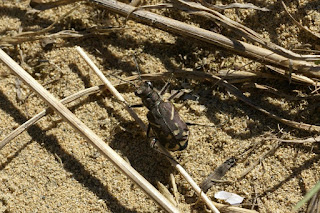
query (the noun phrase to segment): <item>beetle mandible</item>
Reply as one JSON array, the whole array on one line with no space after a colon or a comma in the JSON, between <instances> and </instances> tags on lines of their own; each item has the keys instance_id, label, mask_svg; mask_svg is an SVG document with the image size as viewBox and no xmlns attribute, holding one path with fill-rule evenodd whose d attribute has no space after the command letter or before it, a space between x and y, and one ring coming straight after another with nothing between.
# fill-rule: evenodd
<instances>
[{"instance_id":1,"label":"beetle mandible","mask_svg":"<svg viewBox=\"0 0 320 213\"><path fill-rule=\"evenodd\" d=\"M188 143L189 130L186 123L182 119L172 103L163 101L159 93L154 90L152 86L151 82L143 82L140 87L136 90L135 94L140 97L143 103L148 109L147 117L149 122L147 133L148 138L151 129L157 140L167 149L171 151L179 151L184 149L187 147Z\"/></svg>"}]
</instances>

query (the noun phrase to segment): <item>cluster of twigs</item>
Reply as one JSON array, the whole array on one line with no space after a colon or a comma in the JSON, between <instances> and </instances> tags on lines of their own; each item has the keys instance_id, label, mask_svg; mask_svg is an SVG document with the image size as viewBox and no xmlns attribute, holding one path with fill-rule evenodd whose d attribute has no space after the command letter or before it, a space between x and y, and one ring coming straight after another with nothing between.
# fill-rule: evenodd
<instances>
[{"instance_id":1,"label":"cluster of twigs","mask_svg":"<svg viewBox=\"0 0 320 213\"><path fill-rule=\"evenodd\" d=\"M228 18L219 12L223 8L208 4L203 4L182 0L173 0L169 3L142 7L136 7L116 1L102 0L86 0L90 2L96 3L104 8L130 19L179 35L189 37L222 47L240 55L248 57L265 65L271 70L279 75L268 74L256 71L256 72L221 70L215 75L206 73L186 71L177 71L165 73L142 75L142 78L148 80L163 79L171 77L172 73L178 78L186 78L210 81L223 87L240 100L259 111L284 124L302 130L319 133L320 127L315 125L298 122L283 118L268 111L251 100L232 84L258 78L285 78L295 83L303 84L317 88L320 77L320 67L314 61L320 61L320 55L305 55L297 54L262 38L262 36L247 27ZM102 90L104 86L92 87L64 99L59 102L1 50L0 51L0 58L5 63L46 101L50 107L56 111L100 151L136 183L164 209L171 213L179 211L149 183L88 128L71 113L64 105L84 95L95 93ZM164 8L175 8L193 15L201 16L214 21L238 34L259 45L254 45L219 34L188 24L144 10L148 8ZM53 34L49 33L59 21L73 12L78 7L75 7L47 28L37 32L23 32L13 36L2 36L0 42L0 46L7 46L19 44L26 41L31 41L49 38L80 37L95 34L102 34L117 30L122 30L126 28L98 29L92 29L84 32L72 31L62 31ZM187 180L212 211L218 212L217 208L228 208L224 205L212 202L201 190L179 164L173 158L169 153L158 144L158 148ZM11 140L50 111L45 110L18 128L0 142L0 149ZM124 107L137 122L145 132L145 125L117 91L104 77L100 76L107 85L108 90L123 103ZM43 10L62 5L77 2L77 0L62 0L51 3L37 4L33 3L34 8ZM283 140L272 138L279 141L272 150L275 150L283 142L301 143L306 142L320 142L320 137L312 137L304 140ZM254 87L271 92L278 93L275 89L265 85L253 84ZM93 69L98 70L78 47L79 52ZM239 212L251 211L229 206L228 211ZM249 168L242 174L241 179L253 169ZM296 23L292 16L288 13L297 25L311 33L311 31ZM126 81L134 80L138 76L131 76ZM271 152L266 152L260 157L263 158ZM319 98L315 94L312 98ZM319 36L313 33L312 36ZM282 2L285 9L285 4Z\"/></svg>"}]
</instances>

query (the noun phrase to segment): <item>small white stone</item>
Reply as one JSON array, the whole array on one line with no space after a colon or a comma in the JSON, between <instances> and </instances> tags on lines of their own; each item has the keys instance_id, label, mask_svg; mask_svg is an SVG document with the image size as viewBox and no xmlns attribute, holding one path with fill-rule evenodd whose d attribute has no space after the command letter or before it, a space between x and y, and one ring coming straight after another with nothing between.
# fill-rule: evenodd
<instances>
[{"instance_id":1,"label":"small white stone","mask_svg":"<svg viewBox=\"0 0 320 213\"><path fill-rule=\"evenodd\" d=\"M227 202L232 205L236 205L242 203L242 202L244 198L236 194L224 191L220 191L216 193L215 193L214 197L217 199L221 199L226 201Z\"/></svg>"}]
</instances>

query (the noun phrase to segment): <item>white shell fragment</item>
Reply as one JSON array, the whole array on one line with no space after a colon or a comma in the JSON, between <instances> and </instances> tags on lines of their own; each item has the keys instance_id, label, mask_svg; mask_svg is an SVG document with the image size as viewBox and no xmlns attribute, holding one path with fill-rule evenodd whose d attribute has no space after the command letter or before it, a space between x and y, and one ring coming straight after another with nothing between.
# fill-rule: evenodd
<instances>
[{"instance_id":1,"label":"white shell fragment","mask_svg":"<svg viewBox=\"0 0 320 213\"><path fill-rule=\"evenodd\" d=\"M226 201L227 202L232 205L236 205L242 203L242 202L244 198L236 194L224 191L220 191L216 193L215 193L214 197L217 199L221 199Z\"/></svg>"}]
</instances>

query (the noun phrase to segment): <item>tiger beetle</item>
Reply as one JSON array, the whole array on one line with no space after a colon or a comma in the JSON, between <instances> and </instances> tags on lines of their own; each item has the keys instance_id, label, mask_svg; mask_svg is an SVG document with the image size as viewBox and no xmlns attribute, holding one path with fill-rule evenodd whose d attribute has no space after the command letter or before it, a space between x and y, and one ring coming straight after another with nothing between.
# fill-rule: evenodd
<instances>
[{"instance_id":1,"label":"tiger beetle","mask_svg":"<svg viewBox=\"0 0 320 213\"><path fill-rule=\"evenodd\" d=\"M142 99L143 105L149 109L147 116L149 123L147 131L147 135L150 139L150 132L152 131L155 137L154 140L158 140L165 148L171 151L178 151L182 150L186 148L188 144L189 129L188 129L187 125L180 116L172 103L163 101L160 94L156 91L154 89L151 82L143 82L137 90L136 90L135 94Z\"/></svg>"}]
</instances>

